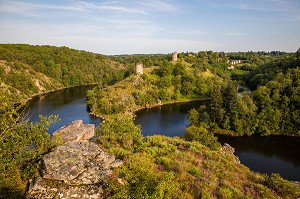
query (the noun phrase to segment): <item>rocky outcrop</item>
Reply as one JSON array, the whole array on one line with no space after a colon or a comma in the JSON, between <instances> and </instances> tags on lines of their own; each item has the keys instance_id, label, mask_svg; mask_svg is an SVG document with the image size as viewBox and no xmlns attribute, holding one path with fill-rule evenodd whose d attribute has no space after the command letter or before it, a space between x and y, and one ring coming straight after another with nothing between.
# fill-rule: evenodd
<instances>
[{"instance_id":1,"label":"rocky outcrop","mask_svg":"<svg viewBox=\"0 0 300 199\"><path fill-rule=\"evenodd\" d=\"M53 138L56 139L62 139L63 142L77 141L82 140L87 140L93 137L95 132L95 125L93 124L83 124L83 121L81 120L77 120L75 121L74 121L69 124L62 127L53 133Z\"/></svg>"},{"instance_id":2,"label":"rocky outcrop","mask_svg":"<svg viewBox=\"0 0 300 199\"><path fill-rule=\"evenodd\" d=\"M220 148L222 149L220 149L222 153L227 154L234 154L235 150L233 147L226 143Z\"/></svg>"},{"instance_id":3,"label":"rocky outcrop","mask_svg":"<svg viewBox=\"0 0 300 199\"><path fill-rule=\"evenodd\" d=\"M115 157L103 151L98 145L92 142L85 140L80 141L69 141L52 149L50 153L46 154L41 161L40 175L30 182L29 190L26 195L26 199L49 198L79 199L90 198L103 198L106 194L104 187L108 180L112 174L112 168L121 166L123 162L115 159ZM81 122L71 123L72 128L77 125Z\"/></svg>"},{"instance_id":4,"label":"rocky outcrop","mask_svg":"<svg viewBox=\"0 0 300 199\"><path fill-rule=\"evenodd\" d=\"M57 147L50 153L45 155L42 160L42 174L43 178L49 179L60 180L70 185L89 184L93 184L100 183L107 179L111 172L110 168L114 165L115 157L110 155L103 151L94 143L86 141L77 141L73 142L69 142L63 145Z\"/></svg>"},{"instance_id":5,"label":"rocky outcrop","mask_svg":"<svg viewBox=\"0 0 300 199\"><path fill-rule=\"evenodd\" d=\"M231 146L229 144L225 143L220 149L221 153L223 153L223 154L231 156L234 163L235 164L240 164L240 161L238 157L234 155L235 149Z\"/></svg>"},{"instance_id":6,"label":"rocky outcrop","mask_svg":"<svg viewBox=\"0 0 300 199\"><path fill-rule=\"evenodd\" d=\"M102 185L84 185L74 186L68 185L60 181L47 180L42 178L43 177L37 177L35 180L30 183L30 185L28 193L27 193L25 198L30 199L65 199L97 199L105 197L105 192L103 189Z\"/></svg>"}]
</instances>

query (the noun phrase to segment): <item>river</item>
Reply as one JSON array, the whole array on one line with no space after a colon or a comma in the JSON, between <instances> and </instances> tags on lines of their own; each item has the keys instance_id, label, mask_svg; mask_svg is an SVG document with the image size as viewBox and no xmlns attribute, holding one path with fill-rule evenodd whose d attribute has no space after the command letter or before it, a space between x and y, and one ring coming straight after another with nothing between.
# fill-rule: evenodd
<instances>
[{"instance_id":1,"label":"river","mask_svg":"<svg viewBox=\"0 0 300 199\"><path fill-rule=\"evenodd\" d=\"M277 136L259 137L252 136L250 137L237 137L219 136L220 143L228 143L236 149L235 153L244 165L248 166L252 170L264 173L280 173L281 176L290 180L295 180L300 181L300 138L296 137ZM85 92L92 87L83 86L85 87L78 87L70 88L35 97L30 102L26 111L31 116L30 121L34 122L38 121L38 115L42 115L46 116L53 115L59 115L62 120L58 123L51 125L49 132L51 134L57 129L66 124L78 119L82 119L86 123L91 123L96 125L100 125L101 119L96 118L89 114L85 101ZM169 136L180 136L184 133L184 128L189 124L186 118L187 111L206 102L204 101L198 101L196 102L170 104L159 107L138 111L135 123L142 126L142 133L146 136L156 134L161 134Z\"/></svg>"},{"instance_id":2,"label":"river","mask_svg":"<svg viewBox=\"0 0 300 199\"><path fill-rule=\"evenodd\" d=\"M34 97L29 103L27 108L25 112L30 118L30 122L35 122L39 121L39 115L47 116L54 115L59 115L61 121L50 126L49 133L52 134L56 130L61 127L75 120L81 119L85 123L95 124L96 126L100 124L101 119L90 115L87 107L85 103L85 97L87 90L91 89L94 86L80 86L78 87L74 87L56 91L51 93L46 94Z\"/></svg>"}]
</instances>

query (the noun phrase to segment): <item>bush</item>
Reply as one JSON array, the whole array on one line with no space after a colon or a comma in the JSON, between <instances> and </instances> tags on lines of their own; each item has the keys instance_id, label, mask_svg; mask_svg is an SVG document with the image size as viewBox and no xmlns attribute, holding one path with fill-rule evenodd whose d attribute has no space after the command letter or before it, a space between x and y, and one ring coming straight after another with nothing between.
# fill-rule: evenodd
<instances>
[{"instance_id":1,"label":"bush","mask_svg":"<svg viewBox=\"0 0 300 199\"><path fill-rule=\"evenodd\" d=\"M292 183L287 180L283 179L279 174L273 174L266 176L265 183L265 184L281 197L284 198L298 198L300 197L300 193L299 189L296 185Z\"/></svg>"},{"instance_id":2,"label":"bush","mask_svg":"<svg viewBox=\"0 0 300 199\"><path fill-rule=\"evenodd\" d=\"M0 122L1 126L0 131L0 157L1 161L0 166L0 197L7 198L21 198L24 193L26 186L26 181L34 176L37 171L37 165L43 154L53 147L57 144L54 140L50 139L50 136L47 131L50 125L58 120L57 116L51 116L47 118L40 117L41 122L33 124L26 121L20 122L18 112L10 99L6 97L0 96L0 104L2 105L0 111Z\"/></svg>"},{"instance_id":3,"label":"bush","mask_svg":"<svg viewBox=\"0 0 300 199\"><path fill-rule=\"evenodd\" d=\"M129 114L115 114L117 115L112 115L110 116L100 124L100 128L96 131L96 133L99 137L98 139L101 145L108 149L113 148L122 148L126 150L133 151L137 150L140 146L142 142L142 136L140 127L135 125L133 121L133 117Z\"/></svg>"},{"instance_id":4,"label":"bush","mask_svg":"<svg viewBox=\"0 0 300 199\"><path fill-rule=\"evenodd\" d=\"M127 183L123 183L123 185L117 184L110 184L112 191L112 198L174 198L178 198L180 197L177 190L179 186L178 183L174 182L175 175L171 172L159 171L158 173L156 170L156 166L153 162L153 160L145 155L135 154L130 157L127 161L126 165L119 169L119 176Z\"/></svg>"},{"instance_id":5,"label":"bush","mask_svg":"<svg viewBox=\"0 0 300 199\"><path fill-rule=\"evenodd\" d=\"M217 137L216 137L205 128L206 127L200 126L201 127L194 126L190 126L185 129L185 133L184 136L186 140L191 141L195 141L199 142L204 145L210 148L211 149L216 150L220 148L221 146L221 145L218 141Z\"/></svg>"}]
</instances>

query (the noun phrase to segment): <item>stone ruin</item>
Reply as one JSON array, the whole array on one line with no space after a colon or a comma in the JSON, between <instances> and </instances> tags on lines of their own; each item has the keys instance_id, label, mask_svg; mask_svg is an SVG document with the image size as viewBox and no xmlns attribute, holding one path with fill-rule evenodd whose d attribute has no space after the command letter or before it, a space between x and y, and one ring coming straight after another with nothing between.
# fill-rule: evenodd
<instances>
[{"instance_id":1,"label":"stone ruin","mask_svg":"<svg viewBox=\"0 0 300 199\"><path fill-rule=\"evenodd\" d=\"M177 61L178 57L177 56L177 52L173 52L172 55L172 61Z\"/></svg>"},{"instance_id":2,"label":"stone ruin","mask_svg":"<svg viewBox=\"0 0 300 199\"><path fill-rule=\"evenodd\" d=\"M138 75L142 75L143 73L143 64L141 63L136 63L135 70L135 74Z\"/></svg>"}]
</instances>

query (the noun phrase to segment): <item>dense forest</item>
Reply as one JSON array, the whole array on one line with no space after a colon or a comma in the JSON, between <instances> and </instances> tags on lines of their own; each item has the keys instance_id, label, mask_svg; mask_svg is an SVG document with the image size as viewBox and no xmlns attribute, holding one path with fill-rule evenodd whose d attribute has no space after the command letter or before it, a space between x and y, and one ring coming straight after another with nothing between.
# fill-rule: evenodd
<instances>
[{"instance_id":1,"label":"dense forest","mask_svg":"<svg viewBox=\"0 0 300 199\"><path fill-rule=\"evenodd\" d=\"M0 44L0 91L8 95L8 94L12 96L12 98L21 100L29 98L30 96L65 87L89 84L111 84L124 78L125 72L125 68L120 64L113 61L106 56L89 52L71 49L66 47L40 46L36 46L21 44Z\"/></svg>"},{"instance_id":2,"label":"dense forest","mask_svg":"<svg viewBox=\"0 0 300 199\"><path fill-rule=\"evenodd\" d=\"M113 58L127 65L133 65L138 60L145 60L156 65L148 67L144 65L144 74L140 75L131 74L128 78L112 86L104 87L97 87L87 93L87 103L91 108L92 112L101 116L125 112L133 112L141 108L150 107L164 103L205 98L211 98L210 103L197 109L191 110L189 115L190 121L193 125L200 126L214 133L223 133L233 135L250 135L257 134L261 135L280 134L298 136L300 132L299 91L299 53L266 52L230 53L220 53L208 51L196 53L179 53L177 62L171 61L171 56L153 55L146 55L120 56ZM238 93L238 83L247 86L252 89L252 93ZM229 70L231 60L239 60L239 64L234 64L234 70Z\"/></svg>"},{"instance_id":3,"label":"dense forest","mask_svg":"<svg viewBox=\"0 0 300 199\"><path fill-rule=\"evenodd\" d=\"M114 174L106 186L109 198L296 198L300 197L299 187L275 174L265 175L252 172L238 161L236 157L221 146L214 134L220 132L236 135L250 135L254 133L265 135L284 132L290 135L299 135L299 52L294 54L278 52L221 53L209 51L178 53L178 61L170 61L172 55L131 55L107 56L61 47L20 45L0 45L0 78L1 83L0 98L0 198L23 198L28 180L33 179L38 171L39 163L44 154L61 143L52 139L47 132L49 126L60 119L56 116L42 117L39 123L30 123L19 115L23 104L16 103L33 95L64 87L97 83L98 85L87 93L87 102L94 113L107 116L96 130L97 137L95 141L103 149L124 161L123 166L114 170ZM138 109L171 102L204 98L211 98L207 105L191 110L187 116L191 123L186 129L182 138L176 137L172 138L158 135L143 137L139 126L134 125L134 119L130 113ZM245 83L252 89L251 93L238 93L237 83ZM135 63L144 63L144 74L134 75ZM230 60L241 60L232 71Z\"/></svg>"},{"instance_id":4,"label":"dense forest","mask_svg":"<svg viewBox=\"0 0 300 199\"><path fill-rule=\"evenodd\" d=\"M299 49L296 53L287 55L271 61L242 74L242 78L249 88L253 89L252 93L244 94L238 94L236 87L236 83L232 82L224 86L215 86L211 96L211 101L208 105L200 107L198 110L191 110L189 116L191 122L196 125L210 129L212 132L225 133L233 135L248 135L257 134L261 135L280 134L296 136L300 135L300 74L300 60Z\"/></svg>"}]
</instances>

